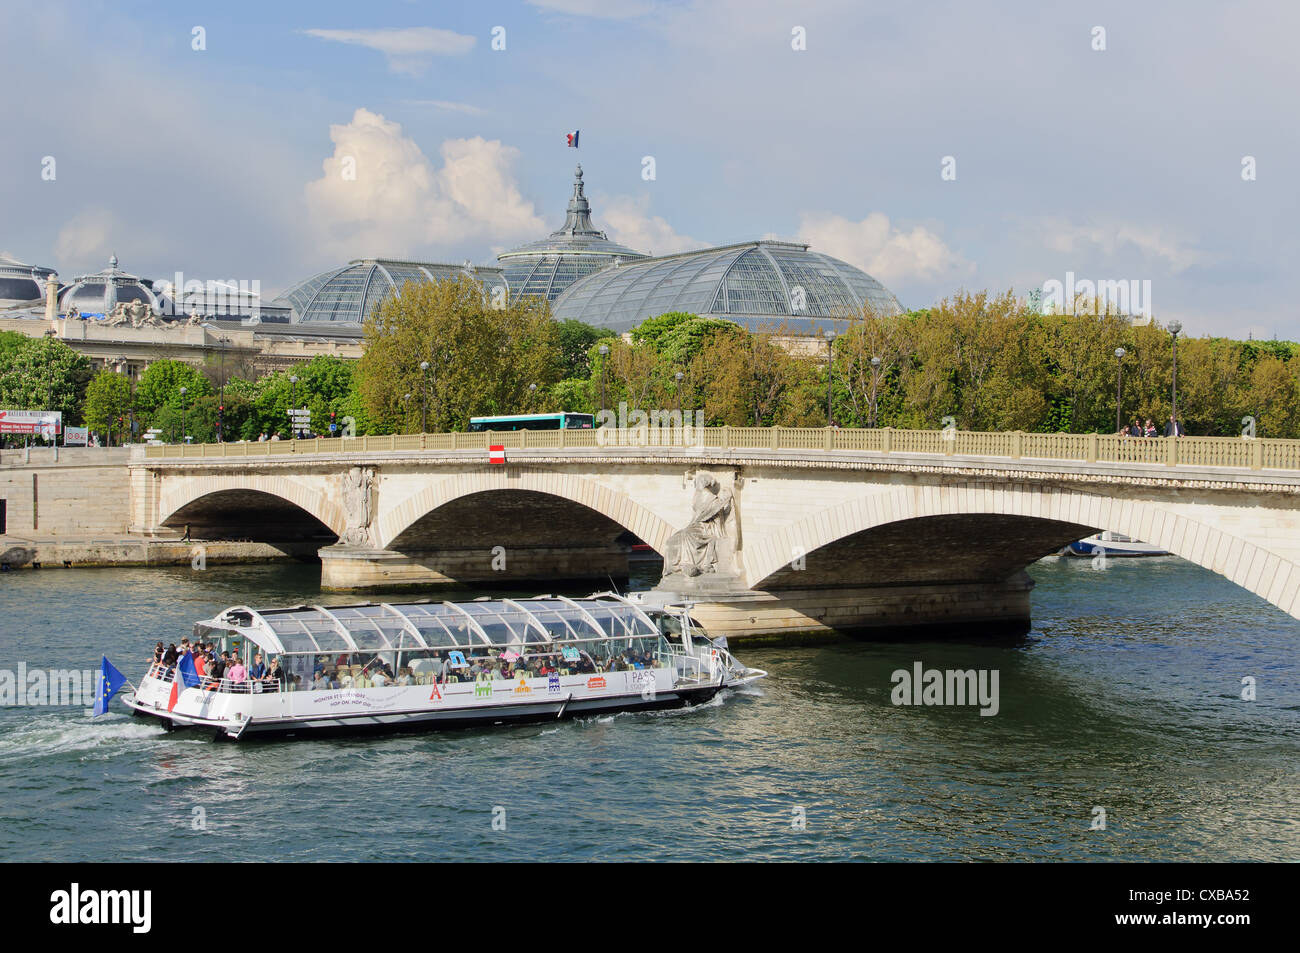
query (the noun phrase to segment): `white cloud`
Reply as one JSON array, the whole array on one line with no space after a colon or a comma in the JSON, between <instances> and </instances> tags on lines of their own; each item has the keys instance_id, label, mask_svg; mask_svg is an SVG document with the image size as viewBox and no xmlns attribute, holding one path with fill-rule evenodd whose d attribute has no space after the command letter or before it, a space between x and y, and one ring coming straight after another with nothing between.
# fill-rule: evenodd
<instances>
[{"instance_id":1,"label":"white cloud","mask_svg":"<svg viewBox=\"0 0 1300 953\"><path fill-rule=\"evenodd\" d=\"M653 11L655 7L653 3L636 0L528 0L529 4L549 11L569 15L608 19L625 19L642 16Z\"/></svg>"},{"instance_id":2,"label":"white cloud","mask_svg":"<svg viewBox=\"0 0 1300 953\"><path fill-rule=\"evenodd\" d=\"M418 76L427 69L434 56L462 55L471 51L476 42L476 37L430 27L410 27L403 28L363 29L355 30L309 29L301 32L324 40L363 46L383 53L392 72Z\"/></svg>"},{"instance_id":3,"label":"white cloud","mask_svg":"<svg viewBox=\"0 0 1300 953\"><path fill-rule=\"evenodd\" d=\"M1097 249L1109 256L1130 254L1132 248L1143 256L1163 260L1175 274L1210 260L1207 256L1167 228L1119 223L1096 225L1077 225L1057 219L1039 221L1036 228L1045 247L1062 254L1082 254L1090 249Z\"/></svg>"},{"instance_id":4,"label":"white cloud","mask_svg":"<svg viewBox=\"0 0 1300 953\"><path fill-rule=\"evenodd\" d=\"M888 216L874 211L858 222L830 213L803 214L797 236L816 250L858 266L886 285L918 281L931 281L973 274L974 265L948 247L938 235L923 226L916 226L907 231L892 226Z\"/></svg>"},{"instance_id":5,"label":"white cloud","mask_svg":"<svg viewBox=\"0 0 1300 953\"><path fill-rule=\"evenodd\" d=\"M331 125L330 136L335 145L334 154L323 162L324 175L306 186L308 213L330 251L347 256L410 255L438 248L443 255L459 256L458 250L475 241L533 238L547 231L533 204L522 197L512 171L520 151L495 140L476 138L445 140L441 147L442 167L436 167L413 140L403 134L401 125L361 107L347 125ZM355 169L355 179L346 177L350 169Z\"/></svg>"},{"instance_id":6,"label":"white cloud","mask_svg":"<svg viewBox=\"0 0 1300 953\"><path fill-rule=\"evenodd\" d=\"M605 223L606 233L614 240L638 251L656 255L664 255L704 247L706 243L694 238L680 234L662 217L649 215L649 196L642 195L638 197L620 196L599 199L593 214Z\"/></svg>"},{"instance_id":7,"label":"white cloud","mask_svg":"<svg viewBox=\"0 0 1300 953\"><path fill-rule=\"evenodd\" d=\"M103 259L98 268L107 267L107 260L114 251L110 246L114 235L123 236L113 213L105 207L95 206L86 209L77 214L60 229L54 245L54 253L60 268L75 267L86 267L87 263Z\"/></svg>"},{"instance_id":8,"label":"white cloud","mask_svg":"<svg viewBox=\"0 0 1300 953\"><path fill-rule=\"evenodd\" d=\"M483 109L469 104L438 100L406 100L404 104L415 106L425 106L435 108L443 111L458 112L473 115L480 115L484 113Z\"/></svg>"}]
</instances>

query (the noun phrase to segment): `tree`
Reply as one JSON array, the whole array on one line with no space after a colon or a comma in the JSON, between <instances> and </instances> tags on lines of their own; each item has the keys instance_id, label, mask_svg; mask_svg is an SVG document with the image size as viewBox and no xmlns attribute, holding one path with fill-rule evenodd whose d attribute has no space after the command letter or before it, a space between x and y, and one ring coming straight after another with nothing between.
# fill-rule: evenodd
<instances>
[{"instance_id":1,"label":"tree","mask_svg":"<svg viewBox=\"0 0 1300 953\"><path fill-rule=\"evenodd\" d=\"M181 405L211 392L211 385L198 369L181 361L167 359L151 363L141 376L136 389L136 409L153 426L157 426L153 418L164 405L175 404L179 411ZM185 396L180 393L182 386L187 390Z\"/></svg>"},{"instance_id":2,"label":"tree","mask_svg":"<svg viewBox=\"0 0 1300 953\"><path fill-rule=\"evenodd\" d=\"M574 319L569 319L556 323L557 339L562 367L561 374L563 379L587 378L591 375L592 367L590 356L593 345L602 339L616 337L615 333L607 328L598 328Z\"/></svg>"},{"instance_id":3,"label":"tree","mask_svg":"<svg viewBox=\"0 0 1300 953\"><path fill-rule=\"evenodd\" d=\"M557 326L550 319L548 303L535 297L522 298L504 308L492 308L481 283L467 276L435 282L407 283L401 296L388 297L365 322L365 352L360 363L361 393L369 419L380 432L414 432L421 424L423 406L427 408L428 430L464 430L471 416L516 413L530 401L530 383L542 390L561 379L562 365ZM431 366L422 372L421 361Z\"/></svg>"},{"instance_id":4,"label":"tree","mask_svg":"<svg viewBox=\"0 0 1300 953\"><path fill-rule=\"evenodd\" d=\"M0 355L6 363L0 365L0 406L13 409L61 411L65 425L76 425L81 419L81 409L86 389L92 376L91 361L57 339L46 337L37 339L27 338L21 343L9 338L0 344Z\"/></svg>"},{"instance_id":5,"label":"tree","mask_svg":"<svg viewBox=\"0 0 1300 953\"><path fill-rule=\"evenodd\" d=\"M109 370L103 370L93 378L87 388L83 415L86 426L95 432L103 434L110 439L114 433L124 435L128 430L132 406L131 382L126 375Z\"/></svg>"}]
</instances>

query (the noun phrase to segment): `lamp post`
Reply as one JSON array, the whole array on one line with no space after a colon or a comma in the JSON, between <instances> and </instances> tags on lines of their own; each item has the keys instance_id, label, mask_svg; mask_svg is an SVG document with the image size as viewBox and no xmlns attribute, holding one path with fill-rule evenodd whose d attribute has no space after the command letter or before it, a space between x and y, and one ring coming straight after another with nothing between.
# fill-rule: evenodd
<instances>
[{"instance_id":1,"label":"lamp post","mask_svg":"<svg viewBox=\"0 0 1300 953\"><path fill-rule=\"evenodd\" d=\"M599 409L603 411L606 409L606 391L605 387L606 369L606 360L610 350L606 344L600 344L598 351L601 357L601 405Z\"/></svg>"},{"instance_id":2,"label":"lamp post","mask_svg":"<svg viewBox=\"0 0 1300 953\"><path fill-rule=\"evenodd\" d=\"M1116 433L1119 434L1123 427L1122 420L1122 361L1126 353L1124 347L1117 347L1114 353L1117 360L1117 400Z\"/></svg>"},{"instance_id":3,"label":"lamp post","mask_svg":"<svg viewBox=\"0 0 1300 953\"><path fill-rule=\"evenodd\" d=\"M872 403L870 427L873 429L877 426L878 420L878 377L881 364L881 359L877 356L873 356L870 361L872 368Z\"/></svg>"},{"instance_id":4,"label":"lamp post","mask_svg":"<svg viewBox=\"0 0 1300 953\"><path fill-rule=\"evenodd\" d=\"M419 366L421 373L422 405L421 434L427 431L427 408L428 390L427 383L430 364L427 360L421 362Z\"/></svg>"},{"instance_id":5,"label":"lamp post","mask_svg":"<svg viewBox=\"0 0 1300 953\"><path fill-rule=\"evenodd\" d=\"M679 420L682 416L681 388L684 375L683 371L677 371L674 375L676 386L676 397Z\"/></svg>"},{"instance_id":6,"label":"lamp post","mask_svg":"<svg viewBox=\"0 0 1300 953\"><path fill-rule=\"evenodd\" d=\"M536 411L536 406L535 400L538 387L536 383L530 383L528 388L529 396L528 406L531 411Z\"/></svg>"},{"instance_id":7,"label":"lamp post","mask_svg":"<svg viewBox=\"0 0 1300 953\"><path fill-rule=\"evenodd\" d=\"M299 378L295 375L291 375L289 379L291 383L291 410L296 411L296 384ZM296 414L290 414L290 419L291 439L297 439L298 430Z\"/></svg>"},{"instance_id":8,"label":"lamp post","mask_svg":"<svg viewBox=\"0 0 1300 953\"><path fill-rule=\"evenodd\" d=\"M833 421L832 412L833 365L833 342L836 336L834 330L827 330L824 334L828 348L828 378L827 401L827 427L831 426Z\"/></svg>"},{"instance_id":9,"label":"lamp post","mask_svg":"<svg viewBox=\"0 0 1300 953\"><path fill-rule=\"evenodd\" d=\"M403 425L405 428L405 419L409 414L410 411L409 404L412 394L408 392L403 395L403 412L404 420Z\"/></svg>"},{"instance_id":10,"label":"lamp post","mask_svg":"<svg viewBox=\"0 0 1300 953\"><path fill-rule=\"evenodd\" d=\"M187 404L185 400L185 396L187 392L187 388L182 386L179 390L182 400L182 444L186 443L187 419Z\"/></svg>"},{"instance_id":11,"label":"lamp post","mask_svg":"<svg viewBox=\"0 0 1300 953\"><path fill-rule=\"evenodd\" d=\"M1169 328L1172 336L1173 350L1173 366L1171 400L1171 422L1173 430L1171 435L1176 436L1178 431L1177 398L1177 338L1182 329L1181 321L1175 320L1170 323Z\"/></svg>"}]
</instances>

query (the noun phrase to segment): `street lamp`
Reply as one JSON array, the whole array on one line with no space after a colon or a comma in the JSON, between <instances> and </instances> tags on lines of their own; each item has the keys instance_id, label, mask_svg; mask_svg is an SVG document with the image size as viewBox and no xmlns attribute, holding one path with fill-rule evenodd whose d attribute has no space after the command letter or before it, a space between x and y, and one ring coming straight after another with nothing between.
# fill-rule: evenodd
<instances>
[{"instance_id":1,"label":"street lamp","mask_svg":"<svg viewBox=\"0 0 1300 953\"><path fill-rule=\"evenodd\" d=\"M186 443L187 419L187 405L184 398L187 392L187 388L183 386L179 390L182 400L182 444Z\"/></svg>"},{"instance_id":2,"label":"street lamp","mask_svg":"<svg viewBox=\"0 0 1300 953\"><path fill-rule=\"evenodd\" d=\"M430 367L430 363L426 360L421 362L419 366L421 371L422 405L422 410L421 433L427 432L427 399L428 395L427 380L428 371Z\"/></svg>"},{"instance_id":3,"label":"street lamp","mask_svg":"<svg viewBox=\"0 0 1300 953\"><path fill-rule=\"evenodd\" d=\"M1122 361L1126 353L1124 347L1117 347L1114 353L1117 360L1117 418L1116 433L1119 434L1123 427L1122 420Z\"/></svg>"},{"instance_id":4,"label":"street lamp","mask_svg":"<svg viewBox=\"0 0 1300 953\"><path fill-rule=\"evenodd\" d=\"M1171 421L1172 429L1171 436L1178 436L1177 395L1177 338L1182 329L1181 321L1174 320L1169 325L1173 343L1173 364L1171 406Z\"/></svg>"},{"instance_id":5,"label":"street lamp","mask_svg":"<svg viewBox=\"0 0 1300 953\"><path fill-rule=\"evenodd\" d=\"M530 383L528 390L529 392L529 399L528 406L530 410L536 410L535 398L538 387L536 383Z\"/></svg>"},{"instance_id":6,"label":"street lamp","mask_svg":"<svg viewBox=\"0 0 1300 953\"><path fill-rule=\"evenodd\" d=\"M832 412L833 363L833 342L836 336L834 330L827 330L824 333L828 348L828 378L827 401L827 427L831 426L833 421Z\"/></svg>"},{"instance_id":7,"label":"street lamp","mask_svg":"<svg viewBox=\"0 0 1300 953\"><path fill-rule=\"evenodd\" d=\"M881 364L881 359L877 356L873 356L870 360L872 368L872 405L870 427L874 429L877 425L878 409L878 377Z\"/></svg>"},{"instance_id":8,"label":"street lamp","mask_svg":"<svg viewBox=\"0 0 1300 953\"><path fill-rule=\"evenodd\" d=\"M601 403L600 410L606 410L606 392L605 388L606 366L606 359L610 350L607 345L601 344L598 349L601 359Z\"/></svg>"}]
</instances>

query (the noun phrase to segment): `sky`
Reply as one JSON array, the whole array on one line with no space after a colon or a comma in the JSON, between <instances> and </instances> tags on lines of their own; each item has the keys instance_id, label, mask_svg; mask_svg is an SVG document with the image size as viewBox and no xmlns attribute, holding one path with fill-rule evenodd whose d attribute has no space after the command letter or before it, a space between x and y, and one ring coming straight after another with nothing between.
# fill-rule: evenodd
<instances>
[{"instance_id":1,"label":"sky","mask_svg":"<svg viewBox=\"0 0 1300 953\"><path fill-rule=\"evenodd\" d=\"M1027 291L1054 280L1149 281L1156 320L1182 320L1187 333L1300 339L1293 283L1298 240L1300 4L1192 0L878 3L867 0L527 0L523 2L77 2L6 0L0 7L0 129L0 252L58 270L63 281L103 268L114 253L124 270L145 277L259 282L265 297L356 257L387 257L492 264L497 253L560 227L579 160L596 224L613 239L654 255L765 237L797 240L865 269L914 309L964 290ZM566 148L564 134L581 129L580 149Z\"/></svg>"}]
</instances>

